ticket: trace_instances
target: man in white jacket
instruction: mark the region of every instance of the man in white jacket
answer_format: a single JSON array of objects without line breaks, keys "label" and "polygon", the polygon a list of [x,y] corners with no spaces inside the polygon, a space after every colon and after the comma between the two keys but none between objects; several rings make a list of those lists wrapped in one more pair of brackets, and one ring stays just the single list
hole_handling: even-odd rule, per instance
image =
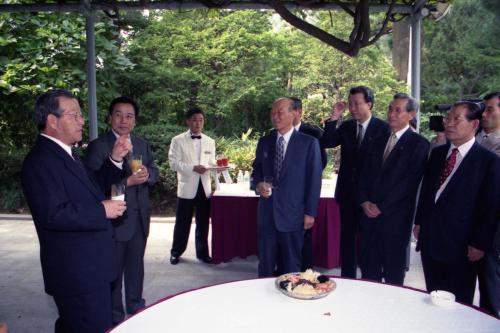
[{"label": "man in white jacket", "polygon": [[215,163],[215,141],[202,133],[204,122],[204,112],[198,108],[193,108],[187,111],[186,120],[189,130],[173,138],[169,150],[169,160],[170,168],[177,172],[178,185],[177,192],[178,200],[176,210],[176,218],[173,241],[171,251],[170,262],[173,266],[179,263],[179,259],[185,250],[187,245],[193,213],[195,210],[196,229],[195,233],[196,255],[199,260],[209,264],[212,260],[209,254],[208,243],[211,186],[210,173],[207,168]]}]

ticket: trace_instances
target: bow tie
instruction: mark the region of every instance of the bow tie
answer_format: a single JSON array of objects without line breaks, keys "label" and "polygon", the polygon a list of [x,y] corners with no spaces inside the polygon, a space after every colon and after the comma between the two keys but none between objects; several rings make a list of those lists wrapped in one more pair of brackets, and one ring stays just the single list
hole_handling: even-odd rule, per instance
[{"label": "bow tie", "polygon": [[201,139],[201,135],[191,135],[191,138],[194,139]]}]

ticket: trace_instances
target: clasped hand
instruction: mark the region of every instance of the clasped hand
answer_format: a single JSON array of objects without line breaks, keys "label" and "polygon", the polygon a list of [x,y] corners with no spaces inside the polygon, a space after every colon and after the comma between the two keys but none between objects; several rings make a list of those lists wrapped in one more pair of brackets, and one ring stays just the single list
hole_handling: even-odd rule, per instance
[{"label": "clasped hand", "polygon": [[129,186],[138,185],[146,182],[149,178],[149,174],[148,170],[146,166],[142,165],[139,171],[136,172],[131,175],[127,178],[127,186]]},{"label": "clasped hand", "polygon": [[369,217],[370,218],[374,218],[378,217],[381,213],[381,212],[377,205],[369,201],[366,201],[362,203],[361,206],[365,215]]}]

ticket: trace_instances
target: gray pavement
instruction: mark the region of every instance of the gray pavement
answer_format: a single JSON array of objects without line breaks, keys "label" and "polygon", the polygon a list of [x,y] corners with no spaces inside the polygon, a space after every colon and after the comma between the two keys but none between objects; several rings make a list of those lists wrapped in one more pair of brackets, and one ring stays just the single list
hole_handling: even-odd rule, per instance
[{"label": "gray pavement", "polygon": [[[53,325],[57,315],[57,310],[51,297],[44,293],[39,257],[39,248],[37,236],[30,216],[10,215],[0,215],[0,320],[8,323],[10,333],[28,333],[53,332]],[[146,251],[144,295],[148,305],[169,295],[191,289],[213,284],[256,277],[258,259],[254,256],[244,259],[235,259],[231,262],[217,265],[203,264],[196,259],[194,249],[194,229],[192,231],[188,248],[178,265],[173,266],[168,263],[168,256],[171,245],[174,224],[172,218],[153,218]],[[425,285],[419,256],[411,249],[411,267],[406,277],[405,284],[415,288],[423,289]],[[339,275],[339,269],[326,270],[316,269],[326,274]]]}]

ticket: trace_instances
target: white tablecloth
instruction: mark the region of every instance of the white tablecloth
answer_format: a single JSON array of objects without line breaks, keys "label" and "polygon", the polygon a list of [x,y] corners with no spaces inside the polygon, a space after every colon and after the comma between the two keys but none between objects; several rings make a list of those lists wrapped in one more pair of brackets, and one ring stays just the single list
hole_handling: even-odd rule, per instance
[{"label": "white tablecloth", "polygon": [[299,300],[290,298],[284,295],[275,288],[273,279],[248,280],[218,285],[181,294],[161,302],[132,317],[114,329],[113,333],[185,332],[224,333],[295,333],[315,332],[356,333],[405,333],[409,332],[420,333],[430,332],[437,333],[449,332],[462,333],[500,332],[500,321],[470,307],[456,303],[448,307],[441,307],[430,303],[429,294],[404,288],[363,281],[336,278],[337,288],[325,298],[316,300]]},{"label": "white tablecloth", "polygon": [[[219,189],[214,192],[213,196],[223,196],[246,197],[257,197],[254,191],[249,190],[249,183],[235,183],[231,184],[221,183],[219,185]],[[337,179],[337,175],[333,174],[331,179],[322,179],[321,198],[329,198],[334,197],[335,188]]]}]

